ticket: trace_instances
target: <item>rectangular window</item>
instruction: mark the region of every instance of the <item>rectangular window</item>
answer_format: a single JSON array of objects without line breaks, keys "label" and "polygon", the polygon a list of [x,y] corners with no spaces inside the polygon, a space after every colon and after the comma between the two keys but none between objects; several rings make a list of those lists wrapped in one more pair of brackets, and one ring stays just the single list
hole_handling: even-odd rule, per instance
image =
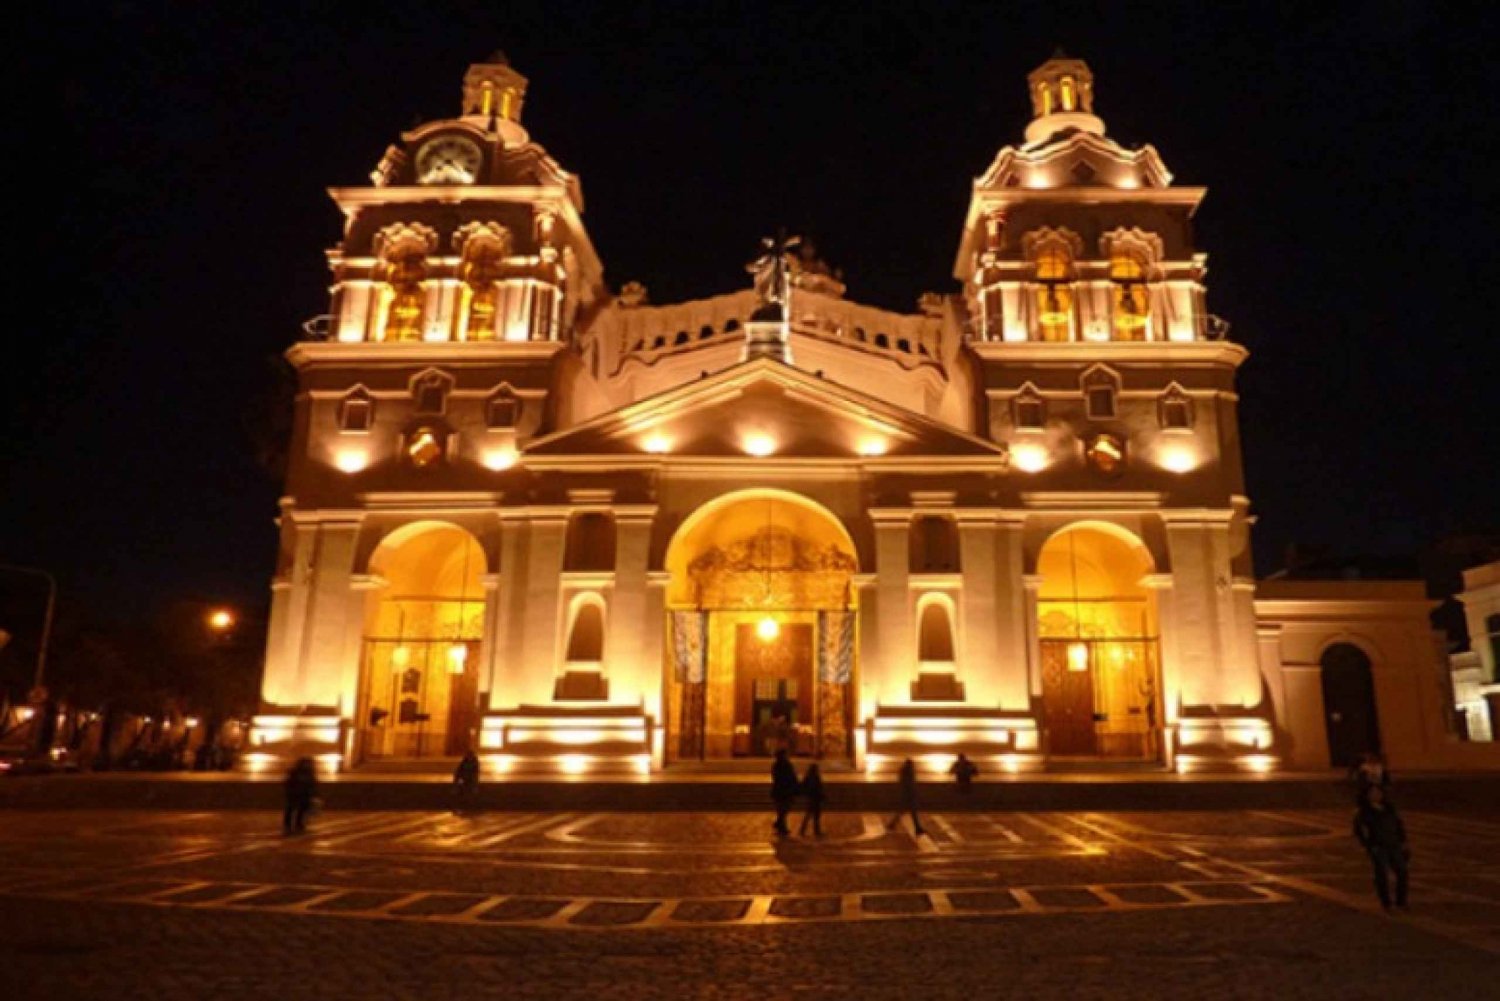
[{"label": "rectangular window", "polygon": [[1037,398],[1018,398],[1015,403],[1014,420],[1017,428],[1024,429],[1038,430],[1044,427],[1046,418],[1044,401]]},{"label": "rectangular window", "polygon": [[373,419],[373,404],[371,400],[363,398],[353,398],[343,401],[340,409],[339,422],[341,430],[352,432],[361,432],[368,431],[372,425]]},{"label": "rectangular window", "polygon": [[1086,408],[1088,418],[1096,420],[1103,419],[1113,419],[1116,415],[1115,391],[1110,387],[1094,387],[1086,391]]}]

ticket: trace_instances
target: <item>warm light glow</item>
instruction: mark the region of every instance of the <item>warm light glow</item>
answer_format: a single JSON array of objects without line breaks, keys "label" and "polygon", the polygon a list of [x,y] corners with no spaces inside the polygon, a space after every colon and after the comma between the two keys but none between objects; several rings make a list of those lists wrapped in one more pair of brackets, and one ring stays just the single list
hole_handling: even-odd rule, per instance
[{"label": "warm light glow", "polygon": [[1087,642],[1076,641],[1069,644],[1067,648],[1068,667],[1071,672],[1083,672],[1088,670],[1089,664],[1089,651]]},{"label": "warm light glow", "polygon": [[767,615],[758,621],[756,627],[757,636],[763,641],[768,642],[774,641],[780,634],[780,626],[774,617]]},{"label": "warm light glow", "polygon": [[1158,461],[1162,468],[1172,472],[1181,474],[1189,472],[1199,466],[1199,456],[1195,449],[1186,445],[1171,445],[1160,448]]},{"label": "warm light glow", "polygon": [[874,457],[884,455],[888,450],[889,444],[884,438],[870,437],[862,440],[858,447],[859,454],[868,457]]},{"label": "warm light glow", "polygon": [[392,651],[391,660],[393,669],[401,669],[405,667],[409,661],[410,655],[410,650],[404,646],[398,646]]},{"label": "warm light glow", "polygon": [[488,450],[482,454],[482,463],[488,468],[495,471],[502,471],[507,470],[515,466],[519,459],[518,452],[513,448],[506,447]]},{"label": "warm light glow", "polygon": [[235,624],[235,617],[232,612],[226,609],[218,609],[213,611],[208,615],[207,622],[212,629],[219,631],[227,630]]},{"label": "warm light glow", "polygon": [[369,465],[369,457],[366,450],[349,448],[339,450],[334,454],[333,463],[339,470],[350,474],[362,471]]},{"label": "warm light glow", "polygon": [[184,719],[185,726],[190,729],[195,728],[199,725],[200,720],[196,717],[190,716]]},{"label": "warm light glow", "polygon": [[1045,468],[1049,463],[1048,449],[1038,444],[1024,443],[1012,445],[1010,449],[1011,464],[1023,472],[1037,472]]},{"label": "warm light glow", "polygon": [[770,435],[759,432],[747,434],[743,441],[743,449],[747,454],[758,457],[764,457],[773,454],[776,450],[776,442]]},{"label": "warm light glow", "polygon": [[672,444],[671,439],[658,432],[649,435],[644,439],[643,447],[646,452],[656,454],[663,454],[669,452]]},{"label": "warm light glow", "polygon": [[16,711],[18,719],[22,722],[28,722],[33,718],[35,710],[30,707],[21,707]]},{"label": "warm light glow", "polygon": [[461,643],[455,643],[448,649],[448,671],[452,674],[463,674],[468,654],[468,649],[466,645]]}]

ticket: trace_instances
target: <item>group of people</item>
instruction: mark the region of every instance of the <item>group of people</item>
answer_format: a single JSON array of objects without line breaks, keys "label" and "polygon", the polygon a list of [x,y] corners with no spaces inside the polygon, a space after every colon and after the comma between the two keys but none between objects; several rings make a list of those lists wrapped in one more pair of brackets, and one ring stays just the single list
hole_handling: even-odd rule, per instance
[{"label": "group of people", "polygon": [[[800,780],[785,748],[776,752],[771,771],[771,797],[777,813],[772,827],[779,836],[789,836],[791,832],[787,819],[799,796],[806,800],[806,807],[799,829],[799,836],[805,836],[810,822],[816,837],[822,837],[821,820],[824,802],[824,787],[820,769],[816,762],[809,764]],[[911,758],[906,758],[898,772],[898,808],[886,824],[887,831],[896,829],[903,815],[910,815],[913,835],[919,837],[925,834],[918,810],[918,786],[915,764]],[[960,792],[967,794],[980,770],[965,754],[959,753],[949,770]]]},{"label": "group of people", "polygon": [[1390,796],[1391,775],[1379,753],[1366,752],[1351,773],[1357,789],[1353,833],[1370,858],[1376,892],[1383,909],[1389,911],[1393,904],[1391,883],[1394,879],[1394,906],[1404,910],[1408,905],[1409,866],[1411,855],[1403,822]]}]

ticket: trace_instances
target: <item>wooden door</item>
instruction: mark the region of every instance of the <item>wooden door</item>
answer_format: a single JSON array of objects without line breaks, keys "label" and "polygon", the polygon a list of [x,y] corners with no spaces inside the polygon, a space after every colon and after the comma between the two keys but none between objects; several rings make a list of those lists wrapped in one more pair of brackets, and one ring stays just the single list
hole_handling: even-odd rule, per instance
[{"label": "wooden door", "polygon": [[468,641],[463,673],[449,676],[449,699],[444,753],[449,756],[461,756],[471,749],[478,716],[478,643]]},{"label": "wooden door", "polygon": [[1362,650],[1350,644],[1336,644],[1325,652],[1321,660],[1321,679],[1331,765],[1347,768],[1358,763],[1365,752],[1380,750],[1381,743],[1370,662]]},{"label": "wooden door", "polygon": [[1048,736],[1048,752],[1053,755],[1094,755],[1098,753],[1095,720],[1093,670],[1071,671],[1068,666],[1067,641],[1042,641],[1040,645],[1042,668],[1044,723]]},{"label": "wooden door", "polygon": [[810,624],[782,624],[778,636],[768,641],[757,635],[755,623],[740,623],[735,628],[735,724],[749,727],[750,754],[770,754],[777,743],[785,742],[794,753],[798,749],[797,734],[810,731],[813,721],[813,688],[812,683],[813,629]]}]

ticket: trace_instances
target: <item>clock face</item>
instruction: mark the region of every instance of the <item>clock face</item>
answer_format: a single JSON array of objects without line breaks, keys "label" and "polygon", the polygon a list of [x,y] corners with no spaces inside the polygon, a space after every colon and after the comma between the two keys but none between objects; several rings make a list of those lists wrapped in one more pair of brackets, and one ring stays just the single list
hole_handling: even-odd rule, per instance
[{"label": "clock face", "polygon": [[481,149],[473,142],[463,136],[450,135],[436,138],[423,145],[418,152],[416,160],[417,176],[421,184],[472,184],[477,177],[482,161]]}]

